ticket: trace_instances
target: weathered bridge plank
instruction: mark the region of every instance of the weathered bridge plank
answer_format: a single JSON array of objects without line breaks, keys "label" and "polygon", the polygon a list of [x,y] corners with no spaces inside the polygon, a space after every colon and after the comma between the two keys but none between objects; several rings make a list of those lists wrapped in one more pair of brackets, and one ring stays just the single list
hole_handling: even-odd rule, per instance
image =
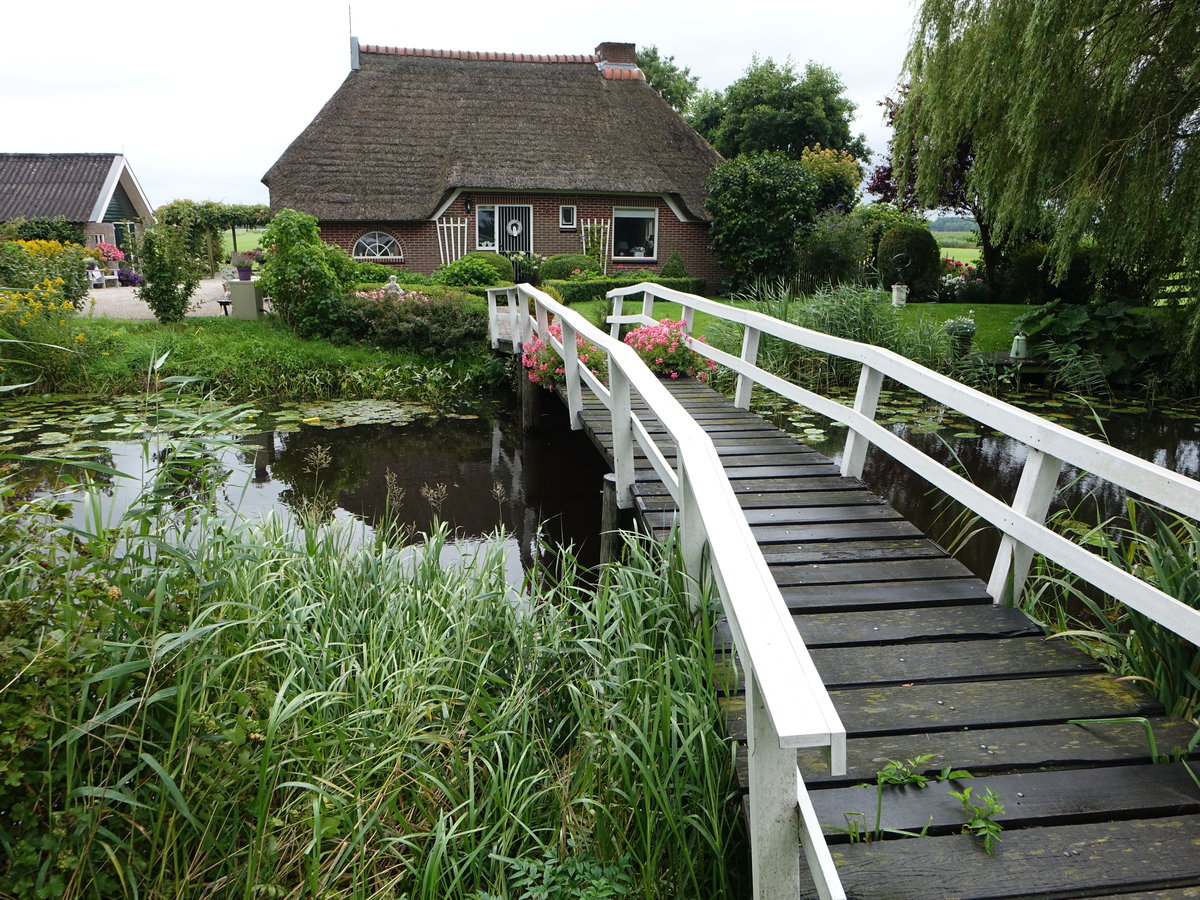
[{"label": "weathered bridge plank", "polygon": [[[1062,641],[1048,641],[1023,612],[993,606],[983,583],[854,478],[842,478],[831,462],[696,382],[671,382],[667,386],[712,437],[739,503],[848,732],[848,774],[833,778],[820,751],[800,750],[796,756],[823,824],[838,845],[831,847],[844,886],[854,898],[1124,897],[1128,900],[1200,900],[1200,791],[1181,764],[1152,765],[1142,725],[1134,722],[1069,724],[1069,719],[1142,718],[1154,729],[1160,752],[1177,751],[1191,740],[1196,726],[1162,715],[1160,706],[1142,691],[1101,671],[1096,661]],[[967,770],[978,778],[957,785],[997,791],[1005,808],[1003,840],[989,857],[975,838],[961,834],[963,810],[943,782],[921,789],[887,789],[881,827],[916,832],[928,827],[928,837],[846,844],[847,812],[863,827],[874,828],[876,794],[872,782],[889,760],[919,760],[919,770],[932,777],[944,767]],[[638,456],[633,494],[637,513],[655,536],[665,537],[675,521],[674,503],[643,454]],[[718,678],[730,738],[745,741],[744,697],[726,626],[716,633]],[[583,403],[583,423],[593,443],[611,459],[611,428],[606,410],[592,397]],[[666,438],[662,426],[636,398],[633,405],[651,436]],[[738,752],[735,761],[744,791],[746,754]],[[676,450],[666,441],[664,457],[673,462]]]}]

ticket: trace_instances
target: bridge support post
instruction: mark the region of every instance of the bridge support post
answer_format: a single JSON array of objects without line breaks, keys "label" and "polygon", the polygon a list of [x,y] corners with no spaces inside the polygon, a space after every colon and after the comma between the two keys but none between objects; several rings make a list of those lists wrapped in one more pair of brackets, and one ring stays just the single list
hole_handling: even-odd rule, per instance
[{"label": "bridge support post", "polygon": [[[855,411],[870,419],[874,418],[882,385],[883,373],[864,364],[859,379],[854,407]],[[869,441],[851,427],[848,430],[841,467],[841,474],[845,477],[861,478]]]},{"label": "bridge support post", "polygon": [[518,356],[518,391],[520,403],[520,422],[522,433],[532,432],[537,426],[540,404],[541,388],[529,380],[524,370],[520,365]]},{"label": "bridge support post", "polygon": [[634,477],[634,441],[633,436],[630,383],[624,371],[617,365],[610,365],[611,416],[613,465],[616,481],[615,487],[616,501],[619,508],[626,509],[633,505],[632,488]]},{"label": "bridge support post", "polygon": [[620,526],[620,513],[617,501],[617,478],[615,473],[606,473],[603,478],[599,562],[603,564],[615,561],[618,556],[619,541],[617,532]]},{"label": "bridge support post", "polygon": [[[1039,523],[1043,522],[1057,486],[1057,481],[1064,462],[1044,452],[1030,447],[1012,505],[1013,511]],[[996,605],[1017,605],[1033,559],[1033,549],[1007,535],[1003,535],[987,588]]]},{"label": "bridge support post", "polygon": [[798,797],[799,779],[795,749],[782,749],[763,700],[757,678],[746,660],[741,660],[745,671],[746,707],[748,747],[750,829],[753,887],[753,896],[757,899],[800,897],[800,842]]},{"label": "bridge support post", "polygon": [[[747,325],[744,330],[741,354],[742,361],[755,365],[757,360],[761,333],[759,329],[753,328]],[[749,375],[739,374],[736,381],[734,404],[737,408],[746,410],[750,409],[752,391],[754,382]]]}]

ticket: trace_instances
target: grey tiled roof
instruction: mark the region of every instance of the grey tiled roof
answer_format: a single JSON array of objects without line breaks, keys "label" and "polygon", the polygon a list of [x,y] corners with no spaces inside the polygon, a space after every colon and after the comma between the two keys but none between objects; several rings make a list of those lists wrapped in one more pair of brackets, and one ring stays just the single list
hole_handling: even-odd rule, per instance
[{"label": "grey tiled roof", "polygon": [[31,154],[0,154],[0,221],[21,217],[27,218],[63,216],[70,222],[83,223],[89,221],[117,154]]}]

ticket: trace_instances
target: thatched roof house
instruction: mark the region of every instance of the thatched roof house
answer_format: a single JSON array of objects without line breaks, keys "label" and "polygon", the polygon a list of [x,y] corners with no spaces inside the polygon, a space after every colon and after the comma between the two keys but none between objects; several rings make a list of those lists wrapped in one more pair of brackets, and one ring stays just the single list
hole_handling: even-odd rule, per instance
[{"label": "thatched roof house", "polygon": [[530,250],[537,253],[579,252],[584,239],[605,239],[613,261],[654,267],[678,250],[695,274],[710,277],[716,273],[708,249],[704,179],[721,157],[650,88],[636,65],[633,44],[602,43],[593,55],[550,55],[441,51],[361,46],[352,38],[352,68],[344,83],[262,179],[270,190],[272,210],[292,207],[319,217],[325,237],[364,257],[375,257],[425,271],[470,250]]},{"label": "thatched roof house", "polygon": [[153,210],[123,155],[110,153],[0,153],[0,223],[14,219],[53,218],[60,216],[79,227],[82,239],[91,247],[102,241],[124,245],[141,223],[154,222]]}]

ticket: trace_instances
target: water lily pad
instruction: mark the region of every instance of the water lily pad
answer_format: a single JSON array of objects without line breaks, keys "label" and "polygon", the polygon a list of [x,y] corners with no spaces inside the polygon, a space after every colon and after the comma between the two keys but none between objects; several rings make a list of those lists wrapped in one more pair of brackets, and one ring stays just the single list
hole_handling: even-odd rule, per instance
[{"label": "water lily pad", "polygon": [[62,444],[71,441],[71,435],[60,432],[44,432],[37,437],[37,443],[47,445]]}]

